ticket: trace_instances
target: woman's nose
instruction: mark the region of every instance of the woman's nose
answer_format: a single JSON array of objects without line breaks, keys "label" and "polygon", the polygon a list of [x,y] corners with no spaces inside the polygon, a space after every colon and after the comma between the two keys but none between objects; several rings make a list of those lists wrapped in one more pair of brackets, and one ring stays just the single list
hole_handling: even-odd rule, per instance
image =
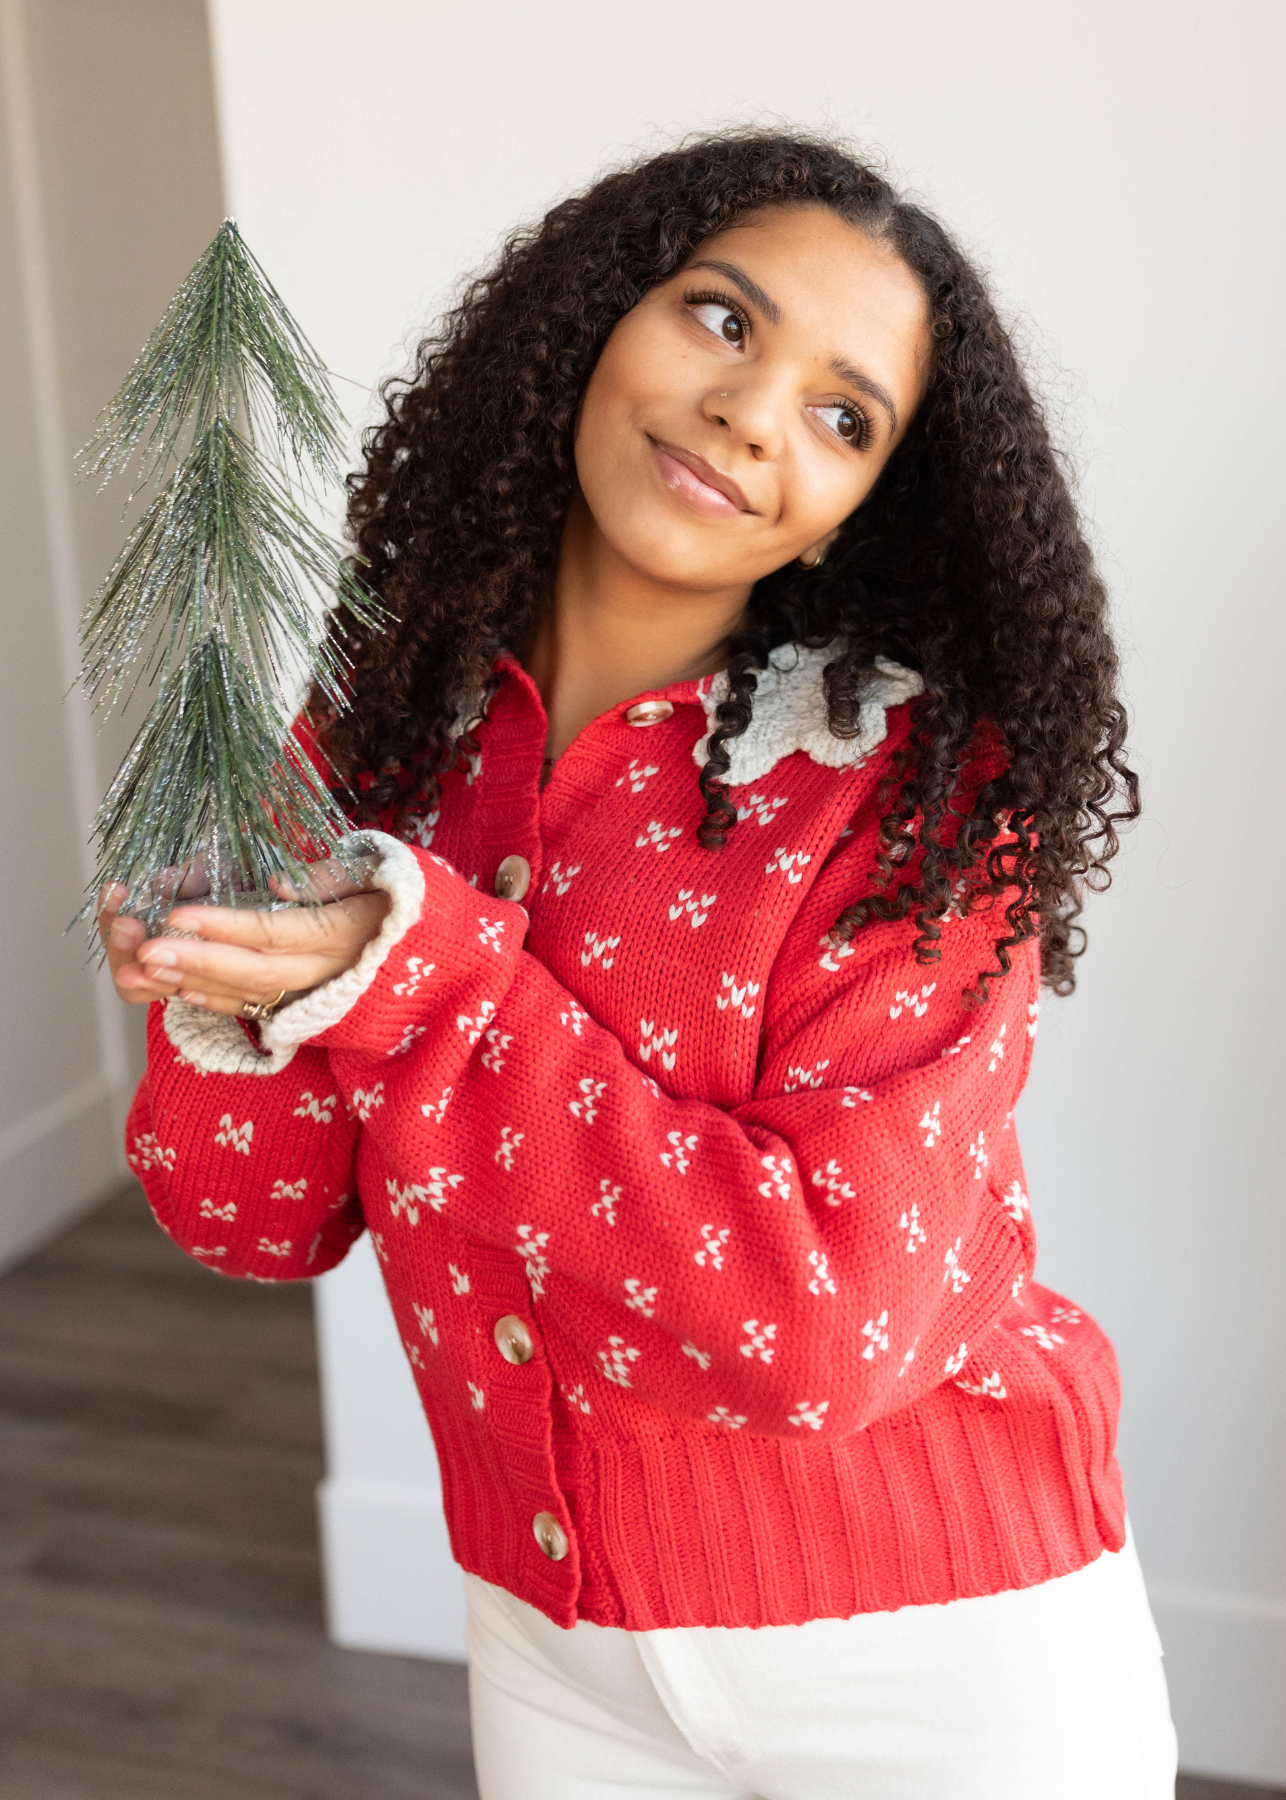
[{"label": "woman's nose", "polygon": [[707,396],[703,410],[708,418],[727,429],[734,442],[742,444],[758,459],[771,459],[779,453],[784,435],[780,394],[773,392],[772,384],[744,376],[727,389],[711,391]]}]

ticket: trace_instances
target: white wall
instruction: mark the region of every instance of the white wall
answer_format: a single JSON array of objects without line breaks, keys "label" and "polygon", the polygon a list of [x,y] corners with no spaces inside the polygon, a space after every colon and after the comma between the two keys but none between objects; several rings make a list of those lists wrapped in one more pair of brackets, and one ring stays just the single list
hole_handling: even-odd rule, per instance
[{"label": "white wall", "polygon": [[141,1015],[130,1018],[86,962],[84,933],[63,936],[94,865],[85,845],[89,821],[124,744],[121,727],[100,732],[80,694],[63,699],[77,671],[76,619],[122,541],[121,494],[99,496],[75,483],[71,456],[129,367],[151,325],[219,217],[208,48],[201,0],[0,0],[0,543],[0,610],[4,635],[0,669],[0,832],[9,884],[8,953],[0,1025],[0,1269],[27,1253],[101,1195],[124,1171],[120,1128],[140,1056]]},{"label": "white wall", "polygon": [[[211,0],[228,191],[245,232],[333,366],[362,385],[391,370],[461,272],[489,256],[498,234],[626,151],[682,129],[764,116],[836,127],[878,143],[975,246],[1046,361],[1070,372],[1054,385],[1116,598],[1149,810],[1110,898],[1090,906],[1092,950],[1075,1000],[1052,1002],[1023,1121],[1045,1279],[1090,1306],[1116,1338],[1127,1391],[1121,1446],[1133,1516],[1166,1640],[1185,1764],[1212,1772],[1286,1782],[1286,1553],[1281,1532],[1284,1421],[1281,1186],[1282,976],[1275,940],[1283,867],[1280,747],[1282,387],[1282,140],[1276,126],[1283,15],[1265,0],[1084,0],[1076,7],[837,0],[695,8],[683,0],[436,5],[424,0]],[[362,1413],[415,1442],[425,1519],[433,1505],[423,1437],[369,1271],[330,1277],[322,1315],[335,1472],[327,1509],[347,1483],[349,1527],[407,1503],[405,1470],[389,1472],[384,1440],[356,1448],[352,1422]],[[389,1585],[387,1630],[372,1591],[357,1640],[405,1643],[405,1601]],[[336,1592],[361,1553],[336,1525],[329,1541]],[[421,1647],[444,1641],[424,1579]]]},{"label": "white wall", "polygon": [[451,1557],[434,1448],[387,1301],[370,1237],[363,1237],[345,1262],[316,1285],[328,1471],[319,1493],[329,1630],[335,1641],[349,1646],[463,1660],[465,1603],[460,1572]]}]

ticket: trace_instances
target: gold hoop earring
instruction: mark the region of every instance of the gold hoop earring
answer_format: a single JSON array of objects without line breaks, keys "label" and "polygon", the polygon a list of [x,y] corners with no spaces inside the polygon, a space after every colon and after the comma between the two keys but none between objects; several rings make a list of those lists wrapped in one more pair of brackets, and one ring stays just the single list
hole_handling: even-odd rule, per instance
[{"label": "gold hoop earring", "polygon": [[825,559],[825,553],[821,551],[814,551],[810,557],[806,552],[798,558],[800,566],[807,570],[814,570],[822,565]]}]

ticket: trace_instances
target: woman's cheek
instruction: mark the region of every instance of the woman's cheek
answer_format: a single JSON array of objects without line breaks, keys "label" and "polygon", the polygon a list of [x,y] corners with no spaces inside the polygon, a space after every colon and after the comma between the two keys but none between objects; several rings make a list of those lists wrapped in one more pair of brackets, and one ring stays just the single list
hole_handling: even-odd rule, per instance
[{"label": "woman's cheek", "polygon": [[836,468],[832,457],[825,457],[825,466],[806,471],[791,496],[789,525],[792,540],[798,538],[802,549],[806,549],[839,525],[859,507],[871,492],[883,464],[875,467],[852,451],[845,451],[855,465],[853,469]]},{"label": "woman's cheek", "polygon": [[582,406],[575,439],[575,459],[580,483],[587,497],[610,484],[619,488],[627,476],[631,438],[641,435],[631,429],[631,410],[628,397],[611,378],[597,372]]}]

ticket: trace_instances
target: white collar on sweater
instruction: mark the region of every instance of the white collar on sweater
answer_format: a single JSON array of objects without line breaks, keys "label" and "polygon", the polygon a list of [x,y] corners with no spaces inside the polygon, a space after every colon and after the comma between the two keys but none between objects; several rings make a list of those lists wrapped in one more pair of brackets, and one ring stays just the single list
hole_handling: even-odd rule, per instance
[{"label": "white collar on sweater", "polygon": [[[769,652],[767,669],[758,672],[751,722],[746,732],[726,746],[730,761],[727,783],[735,788],[762,780],[779,760],[802,749],[817,763],[834,768],[857,767],[887,735],[886,711],[924,691],[921,675],[878,655],[859,710],[856,736],[839,738],[830,732],[823,671],[841,650],[837,643],[816,650],[789,643]],[[706,763],[709,734],[717,726],[716,709],[729,693],[726,671],[698,683],[697,692],[707,716],[708,730],[693,747],[694,759],[700,767]],[[485,716],[485,702],[480,695],[460,700],[449,736],[458,737]]]},{"label": "white collar on sweater", "polygon": [[[856,736],[840,738],[830,732],[823,671],[838,652],[838,645],[814,650],[790,643],[771,651],[766,669],[758,674],[751,721],[745,733],[725,745],[731,764],[725,781],[734,788],[762,780],[780,760],[801,749],[816,762],[835,769],[859,765],[887,735],[886,710],[923,692],[921,675],[879,656],[859,710]],[[708,761],[708,738],[717,724],[716,708],[730,696],[726,671],[697,686],[710,728],[694,747],[693,756],[699,766]]]}]

